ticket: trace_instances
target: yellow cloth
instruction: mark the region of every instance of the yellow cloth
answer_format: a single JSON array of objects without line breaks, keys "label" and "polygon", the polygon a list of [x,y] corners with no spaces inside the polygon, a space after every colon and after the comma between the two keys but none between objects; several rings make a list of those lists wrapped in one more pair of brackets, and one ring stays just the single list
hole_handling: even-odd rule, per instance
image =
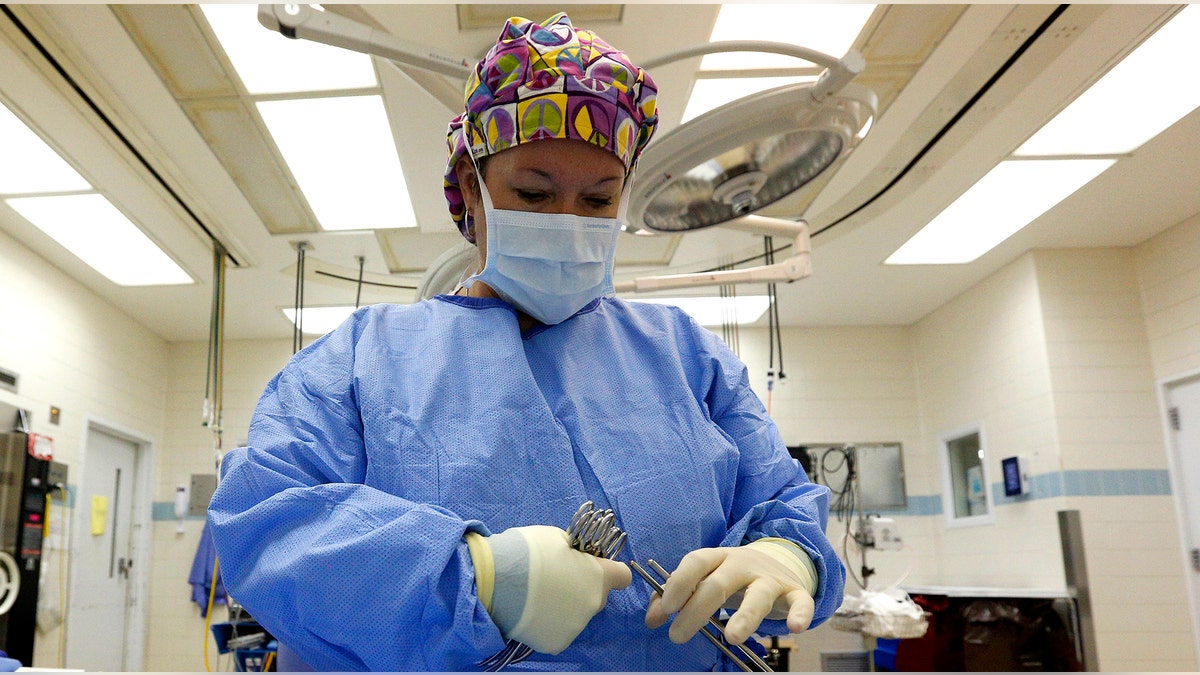
[{"label": "yellow cloth", "polygon": [[752,542],[746,546],[767,554],[796,573],[802,580],[806,590],[811,597],[816,593],[817,585],[817,573],[814,565],[805,551],[793,542],[781,538],[767,537]]},{"label": "yellow cloth", "polygon": [[494,562],[490,546],[485,541],[483,536],[475,532],[468,531],[464,535],[475,571],[475,579],[478,596],[486,611],[491,612],[495,572]]}]

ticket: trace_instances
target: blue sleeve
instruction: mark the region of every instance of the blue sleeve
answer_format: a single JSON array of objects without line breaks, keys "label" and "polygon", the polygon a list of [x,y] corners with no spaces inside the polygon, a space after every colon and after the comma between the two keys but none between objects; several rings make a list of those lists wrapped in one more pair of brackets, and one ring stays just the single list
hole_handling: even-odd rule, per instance
[{"label": "blue sleeve", "polygon": [[363,484],[367,462],[354,380],[354,350],[366,313],[362,311],[344,325],[302,351],[269,383],[254,413],[247,446],[230,452],[223,462],[221,480],[208,511],[224,582],[231,593],[264,627],[317,670],[444,671],[465,669],[503,646],[503,640],[476,596],[473,568],[462,535],[469,528],[487,532],[479,522],[467,522],[443,508],[413,502]]},{"label": "blue sleeve", "polygon": [[[797,461],[791,457],[774,422],[770,418],[760,400],[750,387],[746,367],[734,353],[712,332],[697,326],[695,333],[698,353],[705,367],[700,370],[708,377],[706,404],[713,419],[738,447],[739,461],[730,526],[721,546],[736,546],[766,537],[778,537],[794,542],[808,553],[818,574],[813,627],[825,621],[842,604],[846,572],[825,533],[828,518],[830,491],[828,487],[810,482]],[[785,622],[764,621],[761,631],[765,633],[786,634]]]}]

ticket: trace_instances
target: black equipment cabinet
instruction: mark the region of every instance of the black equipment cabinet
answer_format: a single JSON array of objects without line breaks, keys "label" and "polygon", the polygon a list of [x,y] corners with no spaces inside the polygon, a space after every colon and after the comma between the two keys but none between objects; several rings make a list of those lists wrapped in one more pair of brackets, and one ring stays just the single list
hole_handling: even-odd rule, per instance
[{"label": "black equipment cabinet", "polygon": [[0,616],[0,649],[26,666],[32,666],[36,625],[36,613],[43,544],[43,534],[46,524],[46,496],[49,490],[48,477],[51,461],[34,458],[28,451],[29,436],[23,432],[0,433],[0,549],[12,556],[18,565],[20,584],[16,599],[9,612]]}]

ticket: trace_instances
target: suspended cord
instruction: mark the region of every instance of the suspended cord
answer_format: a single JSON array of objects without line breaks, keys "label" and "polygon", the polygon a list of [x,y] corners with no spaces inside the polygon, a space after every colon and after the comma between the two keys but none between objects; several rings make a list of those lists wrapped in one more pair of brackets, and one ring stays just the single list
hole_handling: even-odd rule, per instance
[{"label": "suspended cord", "polygon": [[304,281],[304,269],[308,242],[296,242],[297,259],[294,301],[293,355],[303,347],[303,337]]},{"label": "suspended cord", "polygon": [[[725,342],[735,353],[740,355],[740,333],[737,319],[736,290],[735,285],[729,284],[722,284],[718,287],[721,300],[722,326],[722,335]],[[731,266],[723,265],[721,269],[731,269]]]},{"label": "suspended cord", "polygon": [[224,348],[225,280],[228,254],[220,243],[214,241],[213,248],[212,290],[210,324],[204,407],[202,413],[203,425],[212,429],[214,434],[214,449],[219,453],[223,411],[223,368]]},{"label": "suspended cord", "polygon": [[363,280],[365,261],[365,256],[356,256],[356,259],[359,265],[358,279],[356,291],[355,309],[359,309],[361,302],[361,296],[363,285]]},{"label": "suspended cord", "polygon": [[[769,310],[774,301],[774,284],[768,284],[767,287],[769,307],[768,308],[768,331],[769,353],[769,363],[767,375],[769,379],[769,388],[773,385],[774,365],[774,314]],[[764,264],[768,265],[772,264],[773,258],[773,252],[771,248],[772,240],[771,236],[764,236]]]},{"label": "suspended cord", "polygon": [[[773,323],[774,327],[776,348],[779,358],[779,367],[777,373],[777,377],[781,382],[786,376],[784,370],[784,361],[782,345],[781,327],[781,323],[779,315],[779,306],[777,298],[776,284],[772,283],[770,286],[770,307],[773,314]],[[774,255],[772,252],[770,264],[774,264]]]},{"label": "suspended cord", "polygon": [[[375,286],[395,289],[416,290],[418,286],[401,284],[394,284],[368,280],[363,279],[359,282],[363,286]],[[332,273],[319,269],[314,269],[314,275],[322,276],[345,281],[356,281],[355,277],[350,277]]]}]

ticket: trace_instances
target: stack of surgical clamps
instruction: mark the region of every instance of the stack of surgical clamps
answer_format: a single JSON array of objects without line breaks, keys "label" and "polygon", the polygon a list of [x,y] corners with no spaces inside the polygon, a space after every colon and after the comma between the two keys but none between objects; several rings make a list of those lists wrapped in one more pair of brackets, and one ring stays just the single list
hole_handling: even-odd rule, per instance
[{"label": "stack of surgical clamps", "polygon": [[[615,514],[611,509],[597,510],[592,501],[586,501],[579,508],[572,518],[566,531],[569,544],[574,549],[602,558],[614,558],[623,548],[627,539],[627,534],[615,525]],[[531,648],[517,641],[509,640],[503,649],[479,664],[480,668],[486,672],[494,672],[525,659],[533,652]]]},{"label": "stack of surgical clamps", "polygon": [[[726,656],[732,660],[743,672],[773,672],[772,668],[757,654],[744,644],[737,644],[733,646],[749,661],[749,664],[733,652],[724,639],[724,625],[715,617],[709,617],[708,625],[701,628],[700,632]],[[652,576],[640,565],[635,561],[629,564],[661,597],[663,591],[663,585]],[[649,559],[646,564],[656,573],[662,577],[664,583],[671,575],[653,559]],[[719,635],[715,634],[712,629],[716,630]]]}]

